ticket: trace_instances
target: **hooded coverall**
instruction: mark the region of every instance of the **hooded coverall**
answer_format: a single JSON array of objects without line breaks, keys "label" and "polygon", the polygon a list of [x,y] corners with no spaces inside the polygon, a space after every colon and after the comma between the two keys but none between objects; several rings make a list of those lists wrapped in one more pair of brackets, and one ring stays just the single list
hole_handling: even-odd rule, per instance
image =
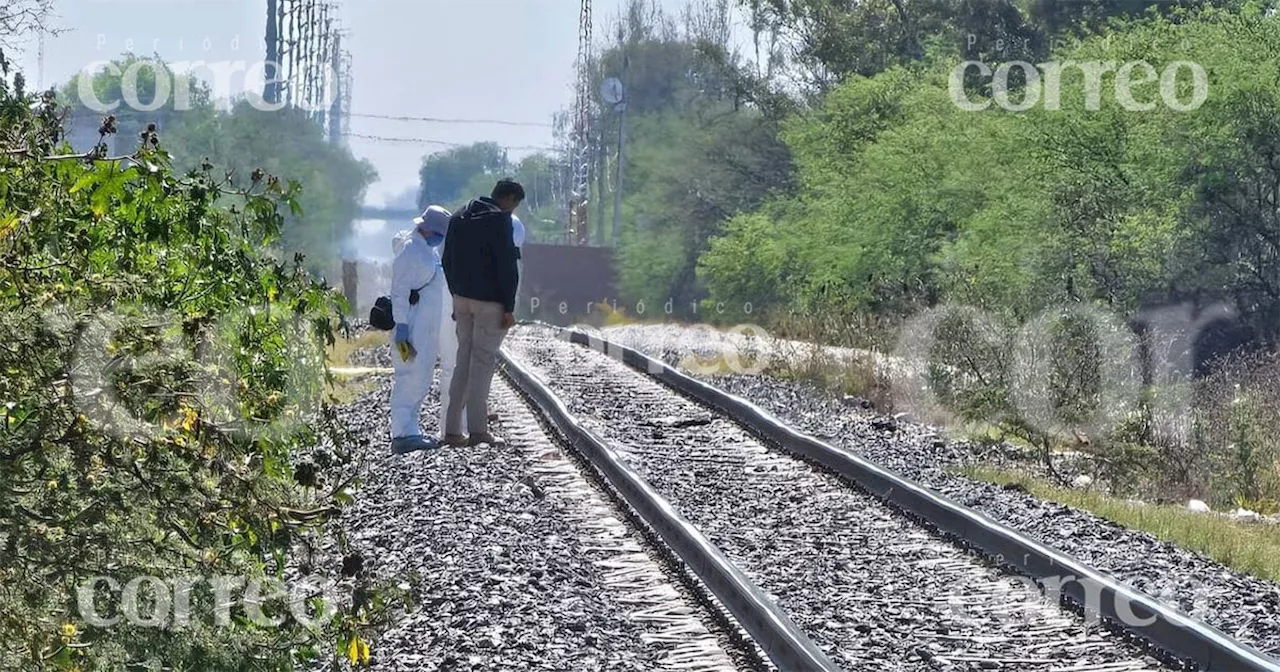
[{"label": "hooded coverall", "polygon": [[[393,241],[395,257],[392,267],[391,297],[393,313],[397,323],[409,325],[410,342],[418,353],[410,363],[403,361],[393,339],[392,357],[395,374],[390,406],[392,438],[423,436],[419,423],[421,407],[433,381],[442,317],[445,310],[447,288],[438,248],[430,245],[417,229],[399,232]],[[415,305],[410,304],[410,292],[418,288],[419,299]]]},{"label": "hooded coverall", "polygon": [[[446,425],[446,418],[449,402],[450,388],[457,359],[458,346],[456,329],[452,318],[452,301],[443,301],[439,340],[441,376],[440,381],[440,391],[441,405],[439,413],[439,427],[442,433]],[[517,249],[522,248],[526,235],[525,228],[520,220],[513,213],[512,217],[513,231],[513,241]],[[470,432],[464,407],[461,430],[465,433]]]}]

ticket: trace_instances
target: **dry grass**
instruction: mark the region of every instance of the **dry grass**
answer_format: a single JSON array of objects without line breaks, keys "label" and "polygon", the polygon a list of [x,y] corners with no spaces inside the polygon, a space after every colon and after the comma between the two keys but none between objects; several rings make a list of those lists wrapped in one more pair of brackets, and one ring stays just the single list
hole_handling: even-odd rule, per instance
[{"label": "dry grass", "polygon": [[[335,339],[335,344],[327,349],[326,358],[330,367],[346,367],[352,365],[351,358],[356,351],[380,346],[386,344],[387,338],[385,332],[369,331],[355,338],[347,339],[339,337]],[[360,395],[376,386],[377,382],[377,374],[340,375],[336,373],[330,394],[334,402],[341,405],[353,403]]]},{"label": "dry grass", "polygon": [[[1027,371],[1011,365],[1008,335],[1000,324],[988,325],[963,311],[939,316],[922,381],[899,377],[895,370],[876,366],[874,358],[834,356],[828,348],[798,348],[794,357],[775,359],[768,373],[778,378],[808,382],[834,393],[871,399],[880,413],[890,410],[889,401],[918,419],[982,445],[994,446],[1009,442],[1028,451],[1055,475],[1054,464],[1067,457],[1093,477],[1094,490],[1081,491],[1009,469],[1007,455],[1001,450],[994,461],[965,474],[991,483],[1018,483],[1040,498],[1075,507],[1205,555],[1235,569],[1280,582],[1280,526],[1250,525],[1215,515],[1195,514],[1170,503],[1202,498],[1217,509],[1237,506],[1266,514],[1280,509],[1280,382],[1280,355],[1271,353],[1240,356],[1219,362],[1212,375],[1185,383],[1194,391],[1190,410],[1172,416],[1164,406],[1183,397],[1163,388],[1143,389],[1135,407],[1110,431],[1086,436],[1073,429],[1098,406],[1114,407],[1097,373],[1132,362],[1113,362],[1088,346],[1100,337],[1083,324],[1064,320],[1043,355],[1056,364],[1046,382],[1022,380]],[[815,343],[837,343],[874,348],[883,330],[873,322],[840,324],[797,316],[784,325],[792,338]],[[1040,429],[1011,404],[1013,388],[1051,396],[1062,422],[1050,429]],[[932,400],[914,395],[923,381],[933,393]],[[1131,498],[1161,503],[1150,505],[1132,503]]]},{"label": "dry grass", "polygon": [[628,316],[625,311],[620,309],[616,310],[606,302],[599,302],[596,307],[601,318],[603,327],[609,327],[631,325],[641,323],[638,319]]},{"label": "dry grass", "polygon": [[339,337],[335,339],[335,344],[327,349],[326,355],[329,366],[351,366],[351,355],[358,350],[378,347],[385,344],[388,339],[385,332],[373,331],[368,331],[356,338],[348,339]]},{"label": "dry grass", "polygon": [[747,352],[733,357],[727,357],[721,354],[717,354],[713,356],[703,356],[695,354],[687,355],[677,363],[676,367],[686,373],[695,376],[722,376],[761,373],[765,373],[765,367],[760,365],[760,360]]},{"label": "dry grass", "polygon": [[871,401],[879,412],[885,413],[894,411],[894,399],[891,374],[871,356],[854,353],[838,356],[821,347],[809,347],[797,352],[785,352],[772,358],[766,373],[775,378],[810,384],[840,396],[857,396]]},{"label": "dry grass", "polygon": [[980,466],[972,466],[957,470],[960,474],[975,480],[1001,485],[1019,484],[1035,497],[1079,509],[1127,528],[1142,531],[1183,548],[1200,553],[1230,568],[1267,580],[1280,582],[1280,525],[1238,522],[1221,516],[1192,512],[1180,506],[1142,504],[1112,497],[1096,491],[1063,488],[1021,473]]}]

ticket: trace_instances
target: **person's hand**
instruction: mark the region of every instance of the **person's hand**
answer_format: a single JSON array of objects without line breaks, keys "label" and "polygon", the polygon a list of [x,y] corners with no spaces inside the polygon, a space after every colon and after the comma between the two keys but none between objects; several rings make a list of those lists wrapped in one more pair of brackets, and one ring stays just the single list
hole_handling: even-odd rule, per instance
[{"label": "person's hand", "polygon": [[407,363],[413,361],[416,357],[416,350],[410,340],[410,333],[408,324],[397,324],[396,326],[394,339],[395,345],[403,361]]},{"label": "person's hand", "polygon": [[502,321],[502,327],[505,331],[505,329],[509,329],[515,325],[515,319],[513,313],[507,312],[503,314]]}]

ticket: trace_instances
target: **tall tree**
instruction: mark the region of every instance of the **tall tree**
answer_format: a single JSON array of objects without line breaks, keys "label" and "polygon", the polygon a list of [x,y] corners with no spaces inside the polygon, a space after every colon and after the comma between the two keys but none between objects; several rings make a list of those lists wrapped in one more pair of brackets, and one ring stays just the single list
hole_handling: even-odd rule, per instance
[{"label": "tall tree", "polygon": [[[1104,77],[1099,109],[1087,108],[1080,73],[1062,79],[1061,109],[960,111],[949,98],[946,60],[934,69],[895,68],[870,78],[852,78],[832,91],[816,112],[792,121],[784,135],[800,169],[800,192],[769,204],[762,214],[736,217],[701,259],[704,277],[716,297],[739,300],[765,286],[785,287],[781,301],[801,309],[872,311],[899,316],[942,300],[957,300],[1027,317],[1059,302],[1092,301],[1131,318],[1145,307],[1190,300],[1202,305],[1222,301],[1236,307],[1244,324],[1266,343],[1280,340],[1280,225],[1276,215],[1280,121],[1280,73],[1271,54],[1280,53],[1280,23],[1260,13],[1208,10],[1171,18],[1149,17],[1070,47],[1062,56],[1072,60],[1125,62],[1141,57],[1154,63],[1195,62],[1206,70],[1207,98],[1192,112],[1170,108],[1156,81],[1131,88],[1134,99],[1153,107],[1136,112],[1114,94],[1115,74]],[[1176,93],[1182,104],[1193,98],[1192,81],[1185,71]]]},{"label": "tall tree", "polygon": [[[695,274],[699,255],[729,216],[756,208],[770,196],[790,188],[790,154],[778,136],[781,105],[776,105],[741,58],[730,50],[730,5],[719,0],[710,0],[685,12],[682,23],[671,19],[649,3],[638,0],[631,5],[619,40],[600,56],[606,73],[626,65],[628,140],[622,239],[617,246],[622,290],[629,300],[664,303],[669,299],[686,308],[703,295]],[[600,121],[606,132],[606,147],[616,147],[618,116],[609,114]],[[596,197],[612,198],[612,190]]]},{"label": "tall tree", "polygon": [[[326,268],[347,235],[376,172],[368,162],[356,159],[346,148],[328,143],[322,127],[302,111],[292,108],[262,112],[243,100],[227,111],[215,107],[208,84],[173,72],[161,59],[128,55],[94,73],[76,75],[62,89],[62,99],[71,106],[73,116],[99,118],[103,115],[90,107],[116,104],[112,111],[119,133],[118,145],[135,146],[139,135],[151,124],[158,125],[158,139],[173,158],[177,171],[197,169],[207,161],[218,168],[246,176],[259,168],[297,182],[300,186],[299,213],[286,213],[281,246],[286,253],[302,252],[318,268]],[[162,104],[152,111],[136,110],[129,101],[137,101],[151,107],[160,95]],[[81,100],[85,92],[92,93],[93,100]]]},{"label": "tall tree", "polygon": [[5,0],[0,5],[0,62],[3,62],[3,49],[11,46],[11,40],[24,37],[36,31],[47,30],[49,17],[53,6],[53,0]]},{"label": "tall tree", "polygon": [[518,213],[525,224],[529,241],[562,242],[561,203],[557,202],[556,183],[564,168],[547,154],[534,153],[514,163],[501,145],[490,142],[481,142],[430,155],[424,159],[419,190],[419,205],[440,204],[450,208],[459,207],[476,196],[487,195],[497,180],[503,177],[512,177],[521,183],[526,191],[526,199]]},{"label": "tall tree", "polygon": [[446,204],[451,207],[474,196],[469,189],[477,175],[494,175],[506,171],[509,167],[506,154],[502,147],[493,142],[480,142],[425,156],[420,172],[420,188],[419,207],[425,207],[431,204]]}]

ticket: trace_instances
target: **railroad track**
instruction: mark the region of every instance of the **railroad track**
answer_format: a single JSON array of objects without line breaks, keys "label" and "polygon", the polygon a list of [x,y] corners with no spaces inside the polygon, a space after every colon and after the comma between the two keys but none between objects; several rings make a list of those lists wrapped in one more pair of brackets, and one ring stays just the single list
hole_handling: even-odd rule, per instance
[{"label": "railroad track", "polygon": [[[690,378],[635,351],[575,333],[534,326],[513,330],[504,349],[504,374],[554,429],[694,574],[710,598],[734,619],[778,669],[790,670],[856,670],[975,669],[1128,671],[1177,669],[1280,670],[1276,662],[1098,572],[858,458],[786,428],[750,404]],[[1042,586],[1058,586],[1060,600],[1042,598]]]},{"label": "railroad track", "polygon": [[415,605],[376,636],[370,669],[391,672],[420,672],[424,670],[511,670],[655,672],[731,672],[760,669],[763,656],[747,635],[712,610],[684,569],[674,563],[581,467],[543,427],[538,416],[505,381],[497,380],[491,392],[507,445],[425,451],[404,456],[388,455],[385,445],[385,412],[390,384],[371,389],[341,412],[352,434],[368,437],[371,453],[358,498],[342,515],[350,546],[327,552],[359,558],[369,576],[395,580],[412,589]]}]

